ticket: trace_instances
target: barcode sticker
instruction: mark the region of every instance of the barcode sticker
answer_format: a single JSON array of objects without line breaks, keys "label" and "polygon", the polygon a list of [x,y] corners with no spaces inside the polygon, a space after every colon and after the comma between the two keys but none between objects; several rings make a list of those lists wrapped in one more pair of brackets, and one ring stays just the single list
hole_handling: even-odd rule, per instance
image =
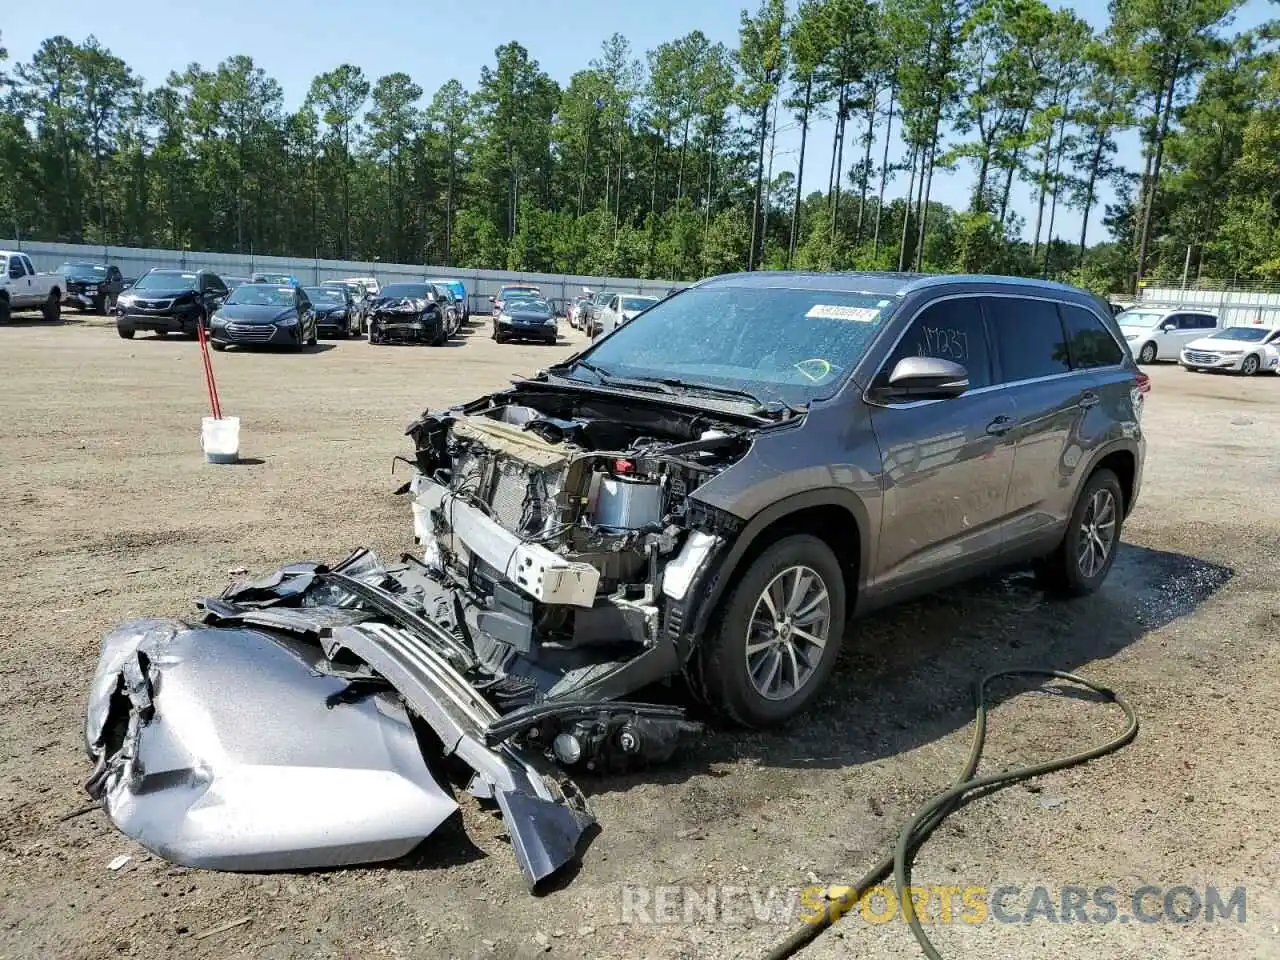
[{"label": "barcode sticker", "polygon": [[866,323],[875,322],[880,315],[880,310],[875,308],[822,304],[814,304],[806,314],[806,318],[845,320]]}]

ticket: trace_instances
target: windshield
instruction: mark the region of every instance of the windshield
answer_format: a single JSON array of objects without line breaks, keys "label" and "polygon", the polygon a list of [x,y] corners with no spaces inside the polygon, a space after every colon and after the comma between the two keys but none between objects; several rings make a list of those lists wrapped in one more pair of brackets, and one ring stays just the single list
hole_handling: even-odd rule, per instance
[{"label": "windshield", "polygon": [[646,309],[651,306],[656,302],[656,298],[638,297],[622,297],[622,309],[625,311],[641,311]]},{"label": "windshield", "polygon": [[1117,323],[1121,326],[1148,329],[1156,325],[1166,314],[1162,311],[1146,311],[1130,309],[1122,312],[1116,316]]},{"label": "windshield", "polygon": [[1272,332],[1269,328],[1249,327],[1235,327],[1226,329],[1211,336],[1210,339],[1216,339],[1253,342],[1261,342]]},{"label": "windshield", "polygon": [[618,328],[584,355],[590,368],[580,363],[570,366],[569,376],[587,381],[616,377],[744,390],[764,402],[780,400],[794,407],[832,395],[862,356],[897,300],[870,293],[715,285],[662,301],[631,322]]},{"label": "windshield", "polygon": [[541,311],[550,312],[550,305],[545,299],[538,297],[521,296],[521,297],[508,299],[507,306],[510,308],[518,309],[522,311]]},{"label": "windshield", "polygon": [[396,299],[400,298],[419,299],[426,299],[431,289],[429,285],[421,283],[395,283],[383,287],[380,294],[382,298]]},{"label": "windshield", "polygon": [[104,266],[89,264],[64,264],[62,268],[63,273],[67,278],[84,279],[105,280],[106,270]]},{"label": "windshield", "polygon": [[196,280],[196,273],[167,270],[165,271],[154,271],[139,279],[133,288],[137,290],[150,290],[154,289],[169,290],[177,288],[194,287]]},{"label": "windshield", "polygon": [[230,305],[247,305],[291,307],[295,305],[295,292],[291,286],[274,286],[262,283],[250,283],[238,286],[231,293],[225,302]]},{"label": "windshield", "polygon": [[540,292],[537,288],[525,287],[511,287],[501,289],[499,295],[499,299],[507,299],[517,297],[534,297],[541,296]]},{"label": "windshield", "polygon": [[289,275],[279,274],[255,274],[253,278],[254,282],[270,284],[292,284],[293,280]]},{"label": "windshield", "polygon": [[346,304],[344,293],[341,288],[325,287],[308,287],[304,289],[309,298],[315,303]]},{"label": "windshield", "polygon": [[602,306],[606,304],[611,300],[613,295],[609,293],[602,293],[600,294],[596,294],[592,301],[593,304]]}]

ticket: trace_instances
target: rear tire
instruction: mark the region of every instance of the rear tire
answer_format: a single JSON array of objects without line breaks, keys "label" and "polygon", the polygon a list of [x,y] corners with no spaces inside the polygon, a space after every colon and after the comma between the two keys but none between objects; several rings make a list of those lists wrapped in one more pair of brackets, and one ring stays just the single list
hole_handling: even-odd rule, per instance
[{"label": "rear tire", "polygon": [[56,289],[50,292],[43,308],[43,316],[46,321],[51,322],[56,322],[60,320],[61,312],[61,301],[60,294]]},{"label": "rear tire", "polygon": [[1152,342],[1148,342],[1142,347],[1138,357],[1138,362],[1145,365],[1149,365],[1156,362],[1158,351],[1156,344]]},{"label": "rear tire", "polygon": [[1085,484],[1072,511],[1063,540],[1055,551],[1041,560],[1034,567],[1037,579],[1048,592],[1067,597],[1081,597],[1095,592],[1105,581],[1119,548],[1124,518],[1124,495],[1118,478],[1111,470],[1103,468],[1095,471]]},{"label": "rear tire", "polygon": [[809,534],[796,534],[776,542],[754,560],[731,588],[718,627],[706,636],[698,653],[701,684],[711,704],[729,719],[744,726],[760,728],[782,723],[807,707],[823,687],[837,659],[845,625],[846,591],[843,572],[835,554],[825,542]]}]

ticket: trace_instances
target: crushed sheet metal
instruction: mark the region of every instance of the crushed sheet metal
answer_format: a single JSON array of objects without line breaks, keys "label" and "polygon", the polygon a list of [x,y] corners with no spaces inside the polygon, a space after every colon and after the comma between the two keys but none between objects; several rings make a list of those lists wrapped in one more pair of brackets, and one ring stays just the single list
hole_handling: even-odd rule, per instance
[{"label": "crushed sheet metal", "polygon": [[558,780],[536,767],[534,758],[506,745],[492,749],[485,744],[485,732],[501,716],[435,649],[407,631],[383,624],[370,623],[338,628],[323,641],[327,657],[335,660],[343,650],[362,660],[393,685],[410,706],[438,735],[447,754],[455,754],[476,771],[478,782],[471,791],[477,796],[494,798],[501,809],[514,851],[530,890],[576,858],[579,841],[595,821],[577,787],[565,777]]},{"label": "crushed sheet metal", "polygon": [[87,748],[97,767],[87,786],[120,831],[167,860],[187,866],[227,870],[295,869],[346,865],[392,859],[408,853],[456,810],[456,802],[433,781],[405,709],[393,694],[383,691],[330,708],[326,702],[345,691],[347,680],[326,674],[321,650],[303,640],[255,629],[194,627],[175,620],[142,620],[121,625],[106,636],[92,686],[86,721]]}]

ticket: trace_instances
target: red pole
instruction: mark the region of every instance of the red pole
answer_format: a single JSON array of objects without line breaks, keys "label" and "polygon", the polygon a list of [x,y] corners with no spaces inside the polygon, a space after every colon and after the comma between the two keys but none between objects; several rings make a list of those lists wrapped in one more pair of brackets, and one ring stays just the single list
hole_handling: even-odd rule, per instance
[{"label": "red pole", "polygon": [[213,374],[211,360],[208,349],[207,339],[202,319],[197,319],[197,336],[202,357],[207,390],[209,397],[212,415],[216,419],[221,419],[220,402]]}]

